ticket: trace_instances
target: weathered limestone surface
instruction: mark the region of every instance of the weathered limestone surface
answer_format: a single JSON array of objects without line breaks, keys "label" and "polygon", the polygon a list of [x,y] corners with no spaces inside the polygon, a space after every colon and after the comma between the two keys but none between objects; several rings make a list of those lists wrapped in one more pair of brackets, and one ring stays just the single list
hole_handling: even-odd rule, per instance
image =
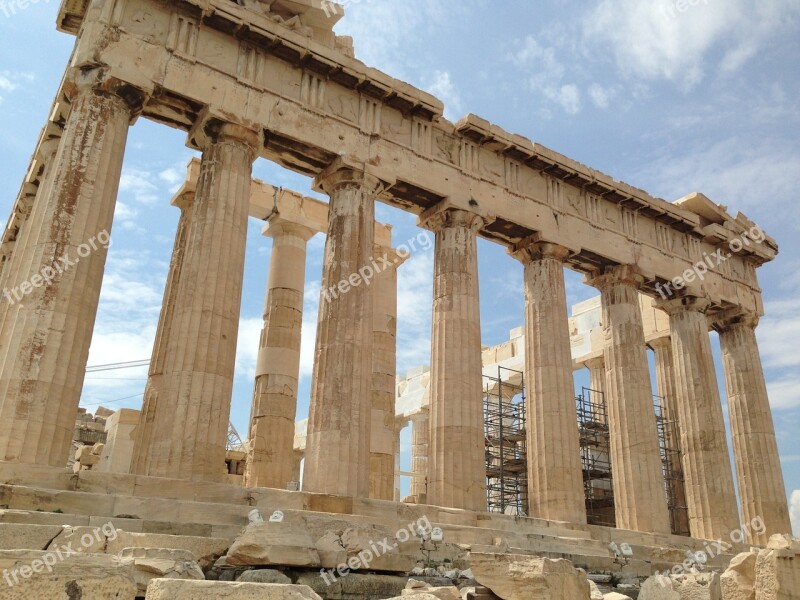
[{"label": "weathered limestone surface", "polygon": [[739,525],[738,513],[724,421],[705,313],[709,306],[708,302],[701,298],[686,296],[661,304],[670,316],[670,323],[676,394],[681,436],[682,463],[684,468],[685,486],[691,534],[700,539],[719,539],[728,537]]},{"label": "weathered limestone surface", "polygon": [[267,487],[285,489],[290,481],[295,481],[293,469],[293,449],[300,361],[300,352],[306,265],[307,242],[316,233],[310,228],[273,217],[265,229],[265,234],[273,239],[264,316],[264,325],[261,334],[252,407],[245,483],[251,487]]},{"label": "weathered limestone surface", "polygon": [[[69,451],[97,309],[107,252],[105,235],[110,234],[128,130],[134,111],[130,103],[117,94],[117,82],[96,83],[88,72],[86,85],[76,93],[60,146],[54,160],[53,175],[37,196],[26,230],[5,270],[7,285],[29,293],[13,303],[3,300],[0,309],[0,414],[0,459],[56,466],[64,466]],[[128,98],[138,100],[138,94],[129,94]]]},{"label": "weathered limestone surface", "polygon": [[[665,427],[665,442],[669,448],[681,450],[680,430],[680,422],[676,389],[674,364],[671,339],[667,337],[659,337],[648,342],[654,354],[657,388],[660,399],[662,416],[669,425]],[[668,483],[671,487],[670,492],[676,506],[686,507],[686,495],[681,456],[669,454],[668,458],[670,471],[674,477]],[[690,532],[688,509],[671,512],[672,523],[675,530],[682,532]]]},{"label": "weathered limestone surface", "polygon": [[51,525],[34,525],[11,523],[0,524],[0,550],[17,550],[21,549],[36,550],[45,550],[52,539],[60,535],[63,527]]},{"label": "weathered limestone surface", "polygon": [[768,549],[759,551],[756,561],[755,582],[756,600],[800,600],[800,552],[796,549]]},{"label": "weathered limestone surface", "polygon": [[414,600],[420,600],[425,597],[434,598],[441,600],[461,600],[461,595],[458,589],[454,586],[434,586],[426,582],[410,579],[401,594],[402,598],[410,597]]},{"label": "weathered limestone surface", "polygon": [[243,583],[266,583],[291,584],[292,582],[290,578],[281,571],[273,569],[259,569],[246,571],[236,580]]},{"label": "weathered limestone surface", "polygon": [[435,249],[433,319],[431,366],[430,439],[428,467],[428,500],[429,504],[472,510],[486,510],[486,497],[482,389],[481,343],[476,231],[485,223],[482,218],[472,213],[437,206],[420,216],[419,224],[435,232]]},{"label": "weathered limestone surface", "polygon": [[622,266],[609,269],[590,280],[590,284],[600,289],[602,298],[603,324],[605,334],[606,390],[605,398],[608,408],[617,528],[668,534],[670,527],[652,397],[652,392],[637,289],[642,280],[632,267]]},{"label": "weathered limestone surface", "polygon": [[396,368],[397,292],[397,269],[404,260],[391,248],[375,245],[373,257],[381,269],[372,282],[373,304],[371,425],[370,429],[369,498],[395,500],[395,457],[399,434],[395,429]]},{"label": "weathered limestone surface", "polygon": [[259,134],[232,124],[211,124],[196,132],[200,144],[204,147],[201,169],[179,282],[160,388],[168,402],[159,404],[169,411],[169,417],[157,416],[149,450],[146,475],[220,481],[224,475],[224,456],[227,437],[241,299],[252,165],[261,142]]},{"label": "weathered limestone surface", "polygon": [[202,568],[206,568],[210,566],[221,556],[225,554],[231,544],[230,540],[222,538],[146,533],[135,533],[123,531],[117,531],[116,538],[108,540],[106,552],[110,554],[117,554],[128,548],[166,548],[189,551]]},{"label": "weathered limestone surface", "polygon": [[722,596],[723,600],[755,600],[755,578],[756,562],[758,556],[756,552],[746,552],[738,555],[733,559],[725,572],[721,575],[720,579]]},{"label": "weathered limestone surface", "polygon": [[283,522],[250,523],[230,547],[225,558],[226,564],[233,566],[267,566],[272,565],[310,567],[320,566],[320,557],[313,540],[302,517],[287,516]]},{"label": "weathered limestone surface", "polygon": [[136,434],[140,417],[140,411],[131,409],[122,408],[114,412],[106,421],[106,428],[107,438],[100,454],[100,459],[96,468],[99,471],[117,473],[130,473]]},{"label": "weathered limestone surface", "polygon": [[788,512],[784,482],[763,370],[755,333],[757,319],[753,317],[739,317],[715,323],[715,327],[719,333],[725,376],[738,487],[742,506],[742,521],[749,523],[760,516],[766,525],[763,535],[752,530],[749,542],[763,546],[772,534],[785,534],[792,530]]},{"label": "weathered limestone surface", "polygon": [[720,584],[720,577],[718,573],[700,573],[696,574],[689,574],[675,575],[671,576],[674,590],[678,593],[680,600],[722,600],[722,596]]},{"label": "weathered limestone surface", "polygon": [[394,576],[370,574],[366,575],[351,572],[345,577],[336,576],[335,581],[331,581],[333,577],[328,573],[327,582],[318,571],[298,575],[296,583],[300,585],[306,585],[326,599],[335,600],[362,600],[366,598],[386,598],[400,595],[406,584],[406,578]]},{"label": "weathered limestone surface", "polygon": [[359,279],[359,271],[370,265],[374,242],[374,199],[383,187],[382,182],[363,171],[345,168],[337,164],[317,179],[317,183],[330,197],[328,237],[326,243],[315,353],[303,488],[312,492],[368,498],[372,376],[372,326],[373,304],[371,289]]},{"label": "weathered limestone surface", "polygon": [[139,595],[144,595],[151,580],[161,578],[195,580],[205,580],[204,574],[191,552],[183,550],[152,548],[127,548],[119,553],[120,559],[133,559],[134,567],[134,579],[136,583]]},{"label": "weathered limestone surface", "polygon": [[514,249],[514,255],[523,262],[525,269],[526,379],[528,391],[527,414],[528,482],[529,514],[533,517],[580,524],[586,522],[586,513],[583,482],[568,323],[568,312],[564,279],[564,259],[570,254],[567,248],[530,240],[523,242]]},{"label": "weathered limestone surface", "polygon": [[544,600],[560,600],[565,599],[588,600],[590,593],[589,585],[584,571],[575,568],[569,561],[562,559],[554,560],[529,556],[505,554],[483,554],[473,552],[468,556],[474,576],[477,582],[486,587],[505,600],[529,600],[533,598]]},{"label": "weathered limestone surface", "polygon": [[140,424],[134,432],[134,446],[130,473],[145,474],[150,460],[149,453],[152,449],[153,438],[159,427],[165,427],[164,421],[172,419],[168,400],[159,405],[159,399],[163,394],[161,383],[167,352],[173,332],[174,318],[179,286],[192,218],[195,196],[195,189],[190,189],[177,196],[174,203],[180,210],[180,214],[156,333],[140,417]]},{"label": "weathered limestone surface", "polygon": [[224,598],[228,600],[323,600],[307,586],[297,585],[268,584],[209,581],[194,581],[167,579],[152,580],[147,589],[146,600],[196,600],[200,598]]},{"label": "weathered limestone surface", "polygon": [[605,381],[606,377],[605,366],[605,360],[603,356],[600,356],[587,360],[584,365],[589,369],[590,379],[590,387],[591,391],[597,392],[603,396],[605,392]]},{"label": "weathered limestone surface", "polygon": [[[52,565],[52,572],[48,572],[43,562],[48,553],[18,550],[16,551],[0,551],[0,569],[5,580],[0,583],[0,600],[29,600],[33,599],[62,600],[134,600],[137,588],[134,579],[134,566],[132,559],[122,559],[115,556],[92,554],[72,555],[62,560],[52,560],[53,554],[49,554]],[[13,585],[8,585],[9,578]]]}]

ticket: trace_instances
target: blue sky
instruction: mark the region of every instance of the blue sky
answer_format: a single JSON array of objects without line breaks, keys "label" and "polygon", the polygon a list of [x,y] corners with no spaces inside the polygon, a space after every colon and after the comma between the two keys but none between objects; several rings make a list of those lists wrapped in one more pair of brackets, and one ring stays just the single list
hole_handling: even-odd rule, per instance
[{"label": "blue sky", "polygon": [[[800,5],[794,0],[687,0],[686,4],[664,0],[403,0],[352,0],[336,32],[354,37],[357,56],[366,63],[435,94],[445,102],[447,119],[456,120],[469,111],[670,201],[696,191],[751,217],[781,244],[779,259],[759,271],[767,312],[758,332],[771,398],[784,471],[798,531],[800,524],[800,356],[796,349],[800,326],[796,300],[800,292],[800,206],[796,189],[800,173]],[[131,130],[90,365],[149,358],[178,214],[168,203],[191,156],[183,133],[141,120]],[[0,220],[7,217],[75,38],[55,32],[56,0],[43,0],[13,14],[0,8],[0,178]],[[270,247],[257,221],[250,224],[232,419],[242,435],[246,432]],[[523,319],[522,269],[499,245],[479,243],[483,343],[500,344]],[[400,270],[398,368],[400,372],[429,361],[432,253],[415,254]],[[139,407],[146,375],[145,369],[89,374],[82,399],[83,406]],[[306,416],[324,239],[320,235],[310,241],[299,418]],[[257,178],[310,194],[310,181],[260,159],[253,170]],[[413,216],[379,205],[378,219],[394,224],[397,244],[419,235]],[[567,273],[569,299],[572,304],[596,294],[576,274]],[[723,401],[724,387],[717,340],[713,335]],[[404,468],[408,468],[408,434],[404,439]]]}]

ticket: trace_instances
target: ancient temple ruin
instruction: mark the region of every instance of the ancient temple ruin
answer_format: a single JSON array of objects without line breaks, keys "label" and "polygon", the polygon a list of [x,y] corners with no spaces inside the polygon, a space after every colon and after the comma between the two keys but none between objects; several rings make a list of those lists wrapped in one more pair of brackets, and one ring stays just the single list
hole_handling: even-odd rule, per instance
[{"label": "ancient temple ruin", "polygon": [[[777,256],[777,244],[750,220],[694,193],[670,204],[471,114],[451,124],[437,98],[357,61],[352,40],[332,32],[343,8],[323,0],[62,0],[57,27],[76,36],[75,46],[2,239],[0,289],[32,281],[26,302],[4,302],[0,311],[0,471],[3,475],[1,524],[22,524],[46,538],[52,527],[115,524],[125,542],[103,545],[107,569],[122,569],[149,549],[191,550],[205,571],[227,551],[228,567],[242,556],[230,545],[254,508],[296,524],[329,518],[396,531],[423,516],[444,532],[449,564],[469,565],[466,552],[566,557],[585,570],[611,568],[621,559],[641,578],[683,562],[686,549],[697,550],[757,519],[764,520],[712,563],[722,571],[744,545],[766,547],[772,535],[791,531],[774,429],[755,332],[763,307],[756,269]],[[111,229],[128,129],[140,117],[187,132],[187,146],[202,152],[173,202],[180,216],[142,410],[134,432],[130,472],[66,471],[107,255],[105,247],[84,255],[83,246]],[[516,514],[488,513],[484,367],[478,295],[477,237],[505,246],[524,266],[525,326],[511,358],[526,387],[525,427],[525,507]],[[376,200],[409,212],[435,236],[432,348],[423,401],[411,412],[396,391],[397,270],[405,257],[392,248],[391,227],[375,222]],[[262,219],[273,246],[243,485],[226,483],[225,461],[248,223],[250,218]],[[295,427],[306,244],[318,232],[327,236],[319,316],[310,415],[305,432],[302,491],[289,491],[298,478]],[[575,367],[588,368],[604,412],[615,527],[596,525],[587,516],[585,445],[573,379]],[[676,531],[646,352],[648,345],[656,352],[658,389],[677,439],[686,538]],[[252,179],[253,162],[261,158],[312,178],[328,204],[288,192],[277,202],[274,188]],[[600,294],[592,333],[570,327],[563,268],[579,271]],[[396,502],[398,414],[415,423],[412,499]],[[735,458],[731,463],[708,331],[720,333]],[[258,563],[318,569],[335,567],[318,542],[306,563]],[[373,286],[357,285],[357,275],[379,257],[387,259]],[[402,572],[416,546],[373,571]],[[634,559],[607,551],[610,542],[635,545]],[[80,257],[69,270],[51,269],[60,256]],[[186,598],[156,590],[148,598]]]}]

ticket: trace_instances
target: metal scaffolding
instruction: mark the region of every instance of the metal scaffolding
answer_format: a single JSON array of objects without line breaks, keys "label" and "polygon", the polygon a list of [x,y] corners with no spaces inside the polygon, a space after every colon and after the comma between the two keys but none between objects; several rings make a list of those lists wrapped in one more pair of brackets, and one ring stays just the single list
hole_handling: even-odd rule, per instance
[{"label": "metal scaffolding", "polygon": [[526,439],[526,401],[523,372],[498,366],[497,377],[484,375],[484,419],[487,483],[487,508],[489,512],[522,515],[528,515]]},{"label": "metal scaffolding", "polygon": [[602,392],[583,387],[581,394],[575,399],[578,419],[587,519],[589,524],[613,527],[616,525],[611,461],[610,454],[610,442],[607,407]]},{"label": "metal scaffolding", "polygon": [[665,487],[668,503],[672,533],[676,535],[689,536],[688,508],[686,504],[685,482],[681,465],[681,454],[678,430],[678,422],[668,414],[663,397],[654,396],[654,400],[658,433]]}]

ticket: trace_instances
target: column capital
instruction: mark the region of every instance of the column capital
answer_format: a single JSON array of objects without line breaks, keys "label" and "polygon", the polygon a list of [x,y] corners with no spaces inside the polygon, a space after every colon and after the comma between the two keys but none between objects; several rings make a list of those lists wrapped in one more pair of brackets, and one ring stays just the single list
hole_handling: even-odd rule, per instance
[{"label": "column capital", "polygon": [[377,176],[369,164],[353,160],[348,157],[339,157],[325,169],[316,176],[313,183],[313,189],[331,195],[337,190],[351,186],[366,188],[370,195],[377,196],[392,186],[394,182],[385,180]]},{"label": "column capital", "polygon": [[151,94],[152,90],[145,90],[109,75],[106,68],[96,68],[87,70],[76,70],[74,79],[65,89],[65,94],[74,101],[75,96],[88,92],[117,97],[125,103],[131,112],[131,122],[135,120],[141,112],[145,103]]},{"label": "column capital", "polygon": [[596,368],[600,368],[605,366],[605,359],[604,355],[600,354],[600,355],[587,359],[582,362],[585,368],[591,369]]},{"label": "column capital", "polygon": [[461,209],[453,207],[446,200],[425,211],[418,217],[418,226],[429,230],[435,233],[441,230],[451,228],[465,228],[477,234],[482,228],[491,223],[494,219]]},{"label": "column capital", "polygon": [[646,343],[651,349],[655,350],[665,348],[671,348],[671,336],[662,336],[650,340]]},{"label": "column capital", "polygon": [[275,239],[276,237],[288,234],[302,239],[305,243],[319,232],[300,223],[293,222],[282,218],[276,213],[269,217],[262,230],[262,235]]},{"label": "column capital", "polygon": [[511,256],[525,264],[538,260],[549,258],[564,262],[574,252],[568,248],[564,246],[541,239],[540,234],[535,234],[521,240],[509,248],[508,252]]},{"label": "column capital", "polygon": [[753,329],[758,325],[760,318],[757,314],[743,311],[739,309],[734,309],[713,315],[710,319],[712,328],[719,333],[723,333],[731,330],[737,327],[747,327]]},{"label": "column capital", "polygon": [[247,146],[251,154],[251,160],[255,160],[263,147],[263,132],[247,125],[231,122],[220,116],[212,114],[208,109],[203,109],[188,134],[188,145],[204,151],[214,144],[221,143],[238,143]]},{"label": "column capital", "polygon": [[713,304],[707,298],[686,294],[666,300],[656,299],[655,306],[671,316],[682,312],[691,311],[699,312],[705,314]]},{"label": "column capital", "polygon": [[628,284],[640,289],[645,279],[639,268],[635,265],[610,265],[598,269],[592,273],[588,273],[584,280],[586,284],[601,290],[608,286],[616,284]]},{"label": "column capital", "polygon": [[178,208],[182,211],[189,209],[194,204],[195,200],[195,191],[184,191],[179,193],[172,199],[172,205]]}]

